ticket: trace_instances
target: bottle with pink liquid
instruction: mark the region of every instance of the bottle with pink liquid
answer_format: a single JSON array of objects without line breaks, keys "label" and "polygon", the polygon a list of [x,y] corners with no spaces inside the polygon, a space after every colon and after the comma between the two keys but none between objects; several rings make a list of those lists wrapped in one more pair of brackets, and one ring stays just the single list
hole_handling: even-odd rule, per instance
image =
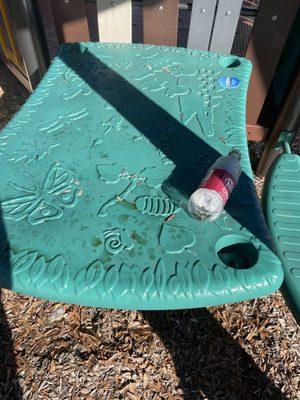
[{"label": "bottle with pink liquid", "polygon": [[231,150],[227,156],[223,156],[217,159],[215,163],[210,167],[205,177],[202,181],[199,187],[190,197],[188,207],[189,211],[193,216],[202,221],[206,220],[213,221],[221,214],[230,195],[237,183],[241,173],[241,168],[240,164],[241,154],[236,150]]}]

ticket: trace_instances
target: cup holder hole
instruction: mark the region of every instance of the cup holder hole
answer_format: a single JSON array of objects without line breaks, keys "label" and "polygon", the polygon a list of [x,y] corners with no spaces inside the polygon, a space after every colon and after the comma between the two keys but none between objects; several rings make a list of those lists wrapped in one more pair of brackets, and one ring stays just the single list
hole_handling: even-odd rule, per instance
[{"label": "cup holder hole", "polygon": [[246,241],[245,239],[241,239],[240,237],[231,236],[229,237],[225,237],[220,240],[217,245],[217,255],[221,262],[227,266],[231,268],[238,269],[247,269],[253,267],[257,263],[258,259],[258,251],[254,244]]},{"label": "cup holder hole", "polygon": [[225,57],[220,59],[220,65],[225,68],[235,68],[241,65],[241,62],[238,58],[230,56],[229,57]]}]

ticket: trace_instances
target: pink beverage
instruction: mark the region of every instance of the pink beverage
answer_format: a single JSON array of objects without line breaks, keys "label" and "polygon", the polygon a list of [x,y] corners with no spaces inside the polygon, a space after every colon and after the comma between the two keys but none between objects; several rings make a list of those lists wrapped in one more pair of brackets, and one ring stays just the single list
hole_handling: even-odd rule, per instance
[{"label": "pink beverage", "polygon": [[241,173],[241,168],[240,163],[241,155],[236,149],[229,152],[228,156],[222,156],[210,167],[205,177],[196,191],[190,196],[188,207],[189,211],[193,216],[202,221],[206,220],[213,221],[221,214],[230,195],[237,183]]}]

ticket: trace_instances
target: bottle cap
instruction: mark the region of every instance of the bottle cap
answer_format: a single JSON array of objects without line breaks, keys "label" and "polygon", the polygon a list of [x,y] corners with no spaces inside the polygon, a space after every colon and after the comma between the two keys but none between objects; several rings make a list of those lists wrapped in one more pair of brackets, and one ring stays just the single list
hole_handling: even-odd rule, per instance
[{"label": "bottle cap", "polygon": [[238,150],[234,149],[232,150],[227,154],[230,156],[238,160],[239,162],[241,159],[241,154]]}]

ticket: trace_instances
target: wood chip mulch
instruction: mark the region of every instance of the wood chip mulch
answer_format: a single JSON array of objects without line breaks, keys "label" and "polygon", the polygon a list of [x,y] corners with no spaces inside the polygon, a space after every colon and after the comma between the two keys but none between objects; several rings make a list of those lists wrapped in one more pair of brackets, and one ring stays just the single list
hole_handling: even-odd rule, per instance
[{"label": "wood chip mulch", "polygon": [[[120,399],[137,400],[142,399],[207,400],[255,400],[300,399],[300,331],[279,292],[265,298],[229,305],[204,309],[162,312],[142,312],[89,308],[50,302],[2,290],[0,308],[0,400],[11,399],[91,400]],[[0,65],[0,85],[4,93],[0,97],[0,127],[4,126],[25,100],[28,94],[4,67]],[[257,189],[261,190],[263,180],[256,178]],[[256,157],[261,150],[254,147],[252,157]]]}]

